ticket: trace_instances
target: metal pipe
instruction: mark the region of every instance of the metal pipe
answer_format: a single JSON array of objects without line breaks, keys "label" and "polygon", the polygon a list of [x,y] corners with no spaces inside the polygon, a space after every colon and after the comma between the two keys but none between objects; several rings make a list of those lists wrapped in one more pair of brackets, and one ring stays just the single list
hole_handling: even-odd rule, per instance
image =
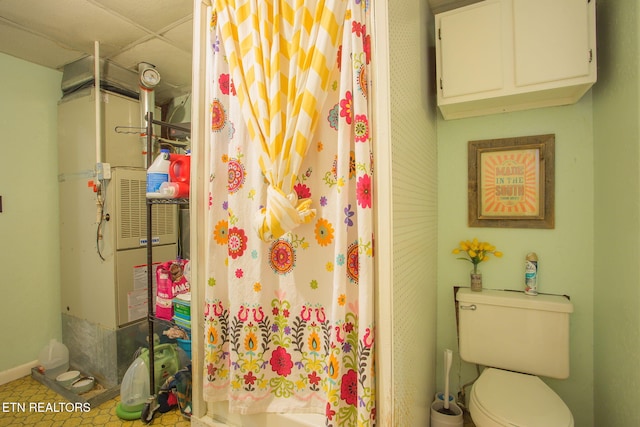
[{"label": "metal pipe", "polygon": [[[145,152],[154,148],[147,143],[147,138],[148,128],[153,129],[154,128],[145,125],[147,118],[147,114],[155,112],[155,93],[154,88],[160,81],[160,75],[153,65],[148,63],[143,62],[138,64],[140,96],[140,112],[141,128],[145,128],[145,131],[140,133],[143,155],[148,153]],[[145,155],[145,168],[150,167],[149,155]]]},{"label": "metal pipe", "polygon": [[95,98],[95,127],[96,163],[103,163],[102,151],[103,153],[102,128],[101,124],[102,122],[101,91],[100,60],[100,46],[99,41],[94,41],[94,64]]},{"label": "metal pipe", "polygon": [[[152,211],[152,205],[149,199],[146,199],[146,214],[147,236],[147,293],[148,322],[149,356],[150,384],[150,392],[151,396],[155,396],[155,363],[154,340],[154,322],[153,291],[153,260],[152,254],[153,250]],[[147,162],[151,164],[152,127],[153,113],[149,112],[147,117],[145,117],[147,123],[146,130],[147,137],[146,140],[148,145],[147,150]]]}]

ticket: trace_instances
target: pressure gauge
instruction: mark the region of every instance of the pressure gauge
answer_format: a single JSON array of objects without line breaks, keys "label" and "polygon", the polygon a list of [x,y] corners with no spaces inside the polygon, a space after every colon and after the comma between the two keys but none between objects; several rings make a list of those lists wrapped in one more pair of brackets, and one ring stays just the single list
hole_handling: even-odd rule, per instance
[{"label": "pressure gauge", "polygon": [[154,68],[146,68],[141,72],[140,77],[141,82],[144,86],[148,88],[152,88],[159,84],[160,80],[160,75],[158,71]]}]

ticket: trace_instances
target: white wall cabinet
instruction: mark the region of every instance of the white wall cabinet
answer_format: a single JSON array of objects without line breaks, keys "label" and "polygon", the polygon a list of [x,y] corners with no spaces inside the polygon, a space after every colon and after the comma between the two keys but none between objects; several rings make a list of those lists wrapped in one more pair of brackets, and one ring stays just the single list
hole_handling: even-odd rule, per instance
[{"label": "white wall cabinet", "polygon": [[595,0],[487,0],[436,15],[436,40],[438,104],[444,119],[452,119],[574,103],[578,101],[597,79],[596,58]]}]

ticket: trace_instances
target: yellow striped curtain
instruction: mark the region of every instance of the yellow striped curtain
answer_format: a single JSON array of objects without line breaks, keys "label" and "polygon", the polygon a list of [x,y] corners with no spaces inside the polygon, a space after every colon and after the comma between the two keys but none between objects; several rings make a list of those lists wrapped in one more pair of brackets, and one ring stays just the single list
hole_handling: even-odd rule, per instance
[{"label": "yellow striped curtain", "polygon": [[261,148],[260,168],[269,184],[266,205],[256,214],[255,227],[261,239],[265,241],[274,240],[301,224],[308,223],[316,216],[310,199],[299,200],[293,189],[319,119],[319,112],[325,99],[341,36],[347,2],[342,0],[216,0],[217,17],[233,80],[252,142]]}]

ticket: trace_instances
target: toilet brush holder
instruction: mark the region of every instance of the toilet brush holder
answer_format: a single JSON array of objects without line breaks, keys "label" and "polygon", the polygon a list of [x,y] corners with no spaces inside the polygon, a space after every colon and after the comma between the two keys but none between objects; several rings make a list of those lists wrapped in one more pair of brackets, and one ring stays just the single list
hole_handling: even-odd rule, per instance
[{"label": "toilet brush holder", "polygon": [[463,419],[463,411],[457,404],[449,402],[449,409],[453,414],[451,415],[442,413],[444,406],[444,401],[436,398],[436,399],[431,406],[431,427],[463,427],[464,420]]},{"label": "toilet brush holder", "polygon": [[[438,392],[440,393],[436,393],[434,400],[444,402],[444,393],[442,392]],[[450,404],[453,403],[455,403],[455,399],[453,395],[451,394],[449,394],[449,400]]]}]

